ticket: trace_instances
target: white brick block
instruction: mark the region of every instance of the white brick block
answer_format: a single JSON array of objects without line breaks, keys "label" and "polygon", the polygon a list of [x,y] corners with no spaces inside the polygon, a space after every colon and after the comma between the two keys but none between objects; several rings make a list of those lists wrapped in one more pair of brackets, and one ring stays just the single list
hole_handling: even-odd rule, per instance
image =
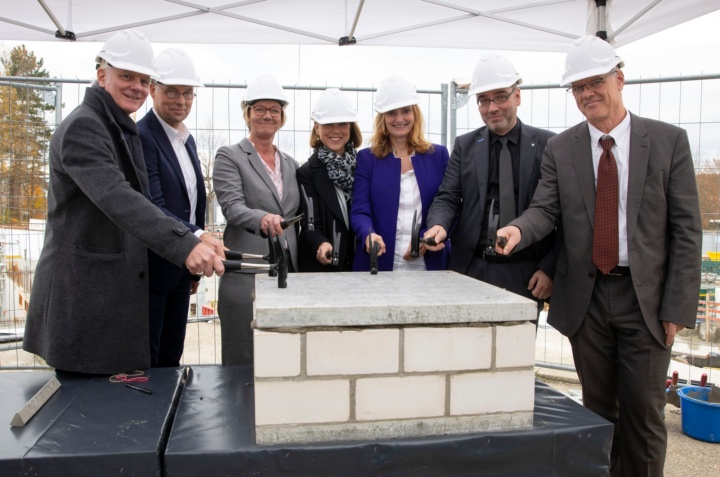
[{"label": "white brick block", "polygon": [[489,413],[523,411],[532,411],[534,407],[534,370],[524,370],[522,371],[490,372],[486,373],[471,373],[452,376],[450,383],[450,415],[465,415]]},{"label": "white brick block", "polygon": [[399,369],[399,329],[383,329],[381,330],[341,331],[307,332],[306,340],[306,367],[308,375],[351,375],[389,373],[397,373]]},{"label": "white brick block", "polygon": [[255,419],[256,425],[315,423],[342,422],[348,421],[350,414],[350,382],[346,380],[314,381],[281,381],[265,382],[255,380]]},{"label": "white brick block", "polygon": [[404,334],[404,371],[412,372],[458,370],[477,370],[490,368],[492,355],[492,327],[431,327],[429,328],[406,328]]},{"label": "white brick block", "polygon": [[497,368],[520,367],[533,366],[535,361],[535,326],[531,323],[525,323],[516,325],[496,326],[496,359],[495,364]]},{"label": "white brick block", "polygon": [[280,333],[254,330],[254,371],[256,377],[284,377],[299,376],[301,368],[301,335],[292,333]]},{"label": "white brick block", "polygon": [[376,378],[358,379],[356,383],[356,419],[360,421],[425,417],[439,416],[444,415],[445,405],[445,377],[441,375],[425,376]]}]

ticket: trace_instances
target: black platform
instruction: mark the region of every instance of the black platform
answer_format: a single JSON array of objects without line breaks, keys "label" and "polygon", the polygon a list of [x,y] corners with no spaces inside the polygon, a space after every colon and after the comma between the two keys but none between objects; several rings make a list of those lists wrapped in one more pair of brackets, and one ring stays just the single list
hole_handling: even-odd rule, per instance
[{"label": "black platform", "polygon": [[0,373],[0,473],[3,477],[14,476],[93,476],[162,476],[162,457],[181,387],[182,369],[154,369],[148,371],[149,381],[138,385],[153,390],[152,396],[127,388],[123,383],[110,383],[107,376],[82,376],[57,373],[62,386],[24,427],[10,427],[12,417],[55,373],[47,372]]},{"label": "black platform", "polygon": [[0,432],[0,476],[203,476],[310,476],[314,477],[393,476],[411,477],[434,476],[607,476],[612,428],[610,424],[546,385],[536,381],[534,428],[515,431],[478,433],[470,435],[313,445],[257,446],[254,438],[252,369],[214,366],[189,369],[188,381],[183,389],[181,369],[154,369],[147,372],[151,380],[140,385],[153,390],[149,395],[109,382],[106,376],[59,375],[62,387],[25,427],[10,428],[11,417],[55,374],[50,372],[0,373],[0,421],[6,425]]},{"label": "black platform", "polygon": [[304,476],[313,477],[396,476],[400,477],[443,476],[562,476],[575,477],[608,475],[612,425],[541,382],[536,382],[535,393],[534,425],[531,429],[426,438],[305,445],[259,446],[255,445],[254,426],[253,380],[251,368],[216,367],[193,367],[180,400],[164,459],[166,474],[173,477],[192,476]]}]

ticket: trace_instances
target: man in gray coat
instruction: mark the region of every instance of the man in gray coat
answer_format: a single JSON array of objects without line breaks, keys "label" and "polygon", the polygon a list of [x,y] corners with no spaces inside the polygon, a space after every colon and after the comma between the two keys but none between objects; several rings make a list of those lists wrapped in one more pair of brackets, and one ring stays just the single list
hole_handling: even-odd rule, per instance
[{"label": "man in gray coat", "polygon": [[152,46],[142,33],[130,30],[114,34],[104,45],[97,58],[97,83],[87,89],[83,103],[60,124],[51,139],[47,226],[44,246],[36,269],[22,348],[41,357],[51,366],[64,371],[98,374],[112,374],[150,367],[148,316],[148,247],[174,264],[185,267],[193,274],[210,276],[215,272],[222,275],[221,250],[214,250],[203,244],[185,225],[167,216],[147,199],[148,181],[137,127],[129,115],[141,107],[149,93],[150,75],[154,74]]},{"label": "man in gray coat", "polygon": [[569,338],[582,388],[584,405],[616,425],[610,460],[611,476],[663,476],[667,437],[664,420],[665,386],[673,340],[678,330],[695,325],[700,281],[701,251],[701,222],[693,162],[686,132],[676,126],[636,116],[625,109],[622,98],[624,84],[623,63],[608,43],[594,36],[578,38],[567,55],[563,84],[567,84],[586,120],[549,140],[542,163],[542,176],[530,208],[497,235],[509,240],[501,254],[520,249],[542,238],[561,220],[565,239],[559,253],[548,323]]}]

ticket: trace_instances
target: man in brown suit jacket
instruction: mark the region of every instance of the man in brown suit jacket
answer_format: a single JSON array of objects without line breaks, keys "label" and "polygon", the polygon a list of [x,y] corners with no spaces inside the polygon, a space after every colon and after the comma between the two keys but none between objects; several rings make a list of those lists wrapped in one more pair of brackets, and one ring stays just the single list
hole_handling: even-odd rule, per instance
[{"label": "man in brown suit jacket", "polygon": [[[624,85],[623,64],[611,46],[595,36],[579,38],[568,52],[563,80],[587,120],[550,139],[544,153],[540,182],[529,209],[497,234],[509,241],[499,252],[509,254],[514,248],[521,249],[547,235],[561,221],[565,236],[557,263],[549,323],[570,339],[576,368],[582,384],[584,405],[616,425],[611,455],[611,475],[662,477],[668,436],[664,425],[665,386],[671,346],[677,332],[695,324],[701,265],[701,224],[693,162],[686,132],[678,127],[633,115],[623,106],[622,91]],[[602,195],[598,173],[607,159],[612,160],[614,191],[608,195],[615,202],[595,203]],[[612,216],[607,222],[613,230],[610,252],[601,253],[599,219]]]}]

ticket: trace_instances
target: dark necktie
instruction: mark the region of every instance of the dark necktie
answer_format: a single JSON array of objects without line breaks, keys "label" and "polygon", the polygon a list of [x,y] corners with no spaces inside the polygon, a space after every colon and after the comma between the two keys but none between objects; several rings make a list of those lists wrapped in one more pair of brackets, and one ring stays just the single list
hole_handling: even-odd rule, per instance
[{"label": "dark necktie", "polygon": [[618,172],[615,158],[611,150],[615,139],[606,135],[601,138],[600,142],[603,149],[599,162],[596,189],[596,195],[592,260],[594,265],[605,275],[619,263],[618,238]]},{"label": "dark necktie", "polygon": [[516,218],[515,192],[513,175],[512,162],[510,151],[507,145],[508,137],[498,137],[502,145],[499,157],[499,209],[500,217],[498,227],[503,227]]}]

